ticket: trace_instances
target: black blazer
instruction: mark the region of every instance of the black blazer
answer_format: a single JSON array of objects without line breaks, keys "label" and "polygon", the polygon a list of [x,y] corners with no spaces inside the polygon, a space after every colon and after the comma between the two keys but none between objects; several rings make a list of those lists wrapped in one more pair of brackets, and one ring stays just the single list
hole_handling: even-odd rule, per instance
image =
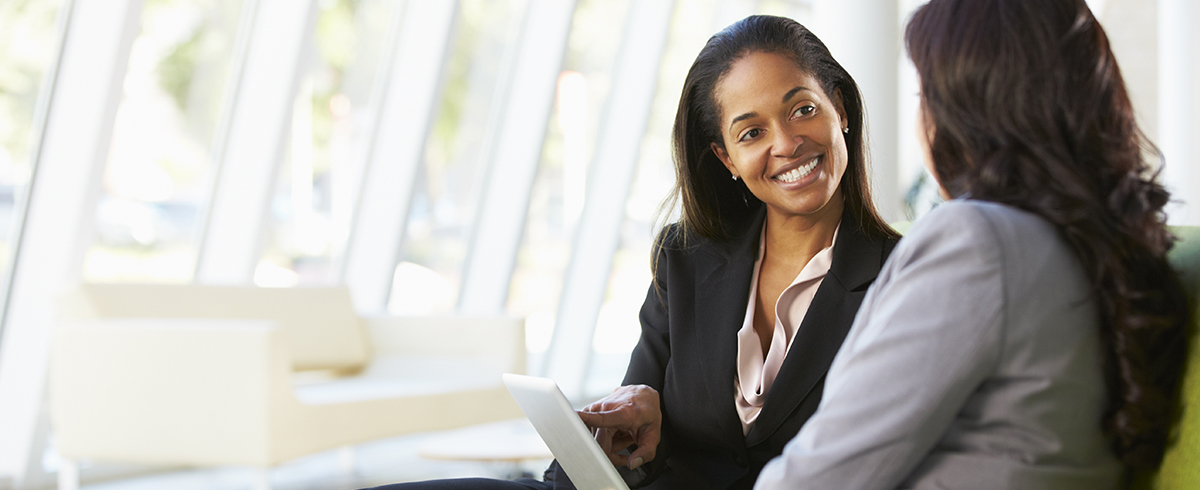
[{"label": "black blazer", "polygon": [[[846,208],[834,247],[830,270],[817,291],[751,431],[745,437],[734,405],[737,343],[737,333],[743,324],[765,212],[761,209],[731,241],[716,242],[693,236],[681,241],[678,225],[669,227],[656,256],[656,284],[652,284],[640,314],[642,333],[631,359],[623,384],[645,384],[660,392],[663,415],[663,436],[655,459],[645,466],[650,489],[750,489],[765,463],[779,454],[819,405],[825,375],[855,317],[865,293],[895,245],[895,240],[869,240]],[[554,467],[546,474],[555,473],[556,488],[564,488],[562,471]]]}]

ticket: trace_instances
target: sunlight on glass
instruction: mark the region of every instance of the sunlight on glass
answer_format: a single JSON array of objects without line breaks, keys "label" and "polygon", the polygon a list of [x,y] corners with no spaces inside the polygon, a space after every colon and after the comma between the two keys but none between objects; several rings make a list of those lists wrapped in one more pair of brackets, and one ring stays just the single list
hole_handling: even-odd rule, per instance
[{"label": "sunlight on glass", "polygon": [[388,312],[395,315],[417,315],[450,314],[454,309],[455,289],[453,284],[431,269],[409,262],[401,262],[394,270],[394,284],[388,304]]},{"label": "sunlight on glass", "polygon": [[588,134],[587,77],[577,71],[563,71],[558,80],[555,118],[562,137],[561,149],[563,168],[563,220],[565,230],[574,230],[582,212],[586,196],[586,188],[588,155],[587,138]]},{"label": "sunlight on glass", "polygon": [[[424,157],[416,178],[399,260],[418,264],[433,271],[452,287],[452,301],[457,302],[464,264],[479,208],[487,165],[494,157],[489,150],[495,146],[493,140],[498,132],[498,120],[506,100],[506,64],[515,50],[518,30],[528,2],[521,0],[466,0],[461,2],[449,46],[440,98],[435,107],[435,117],[426,142]],[[392,289],[404,289],[406,285],[396,282]]]},{"label": "sunlight on glass", "polygon": [[0,3],[0,65],[0,275],[10,267],[14,227],[17,221],[18,203],[27,190],[31,173],[30,150],[35,131],[34,124],[35,111],[47,73],[57,57],[56,17],[62,4],[62,0],[9,0]]},{"label": "sunlight on glass", "polygon": [[271,208],[270,228],[262,263],[285,268],[295,273],[299,285],[333,284],[338,281],[337,265],[348,237],[359,187],[368,134],[376,119],[372,94],[387,45],[388,33],[394,23],[400,3],[392,0],[339,0],[320,2],[314,37],[316,52],[299,86],[293,107],[287,155],[280,169]]},{"label": "sunlight on glass", "polygon": [[96,213],[96,240],[85,256],[84,279],[99,282],[186,282],[192,278],[202,210],[208,204],[213,167],[212,142],[221,114],[242,6],[242,0],[147,0],[143,9],[139,33],[132,46],[121,103],[118,107],[113,134]]},{"label": "sunlight on glass", "polygon": [[511,315],[527,317],[527,348],[532,353],[544,352],[550,343],[574,231],[586,198],[587,178],[595,150],[595,143],[608,95],[622,28],[630,5],[628,1],[585,0],[578,2],[574,15],[551,123],[547,128],[541,159],[531,193],[524,234],[511,280],[507,309]]},{"label": "sunlight on glass", "polygon": [[279,265],[264,261],[259,263],[256,267],[253,278],[254,284],[259,287],[289,287],[296,286],[299,282],[299,275],[290,269]]}]

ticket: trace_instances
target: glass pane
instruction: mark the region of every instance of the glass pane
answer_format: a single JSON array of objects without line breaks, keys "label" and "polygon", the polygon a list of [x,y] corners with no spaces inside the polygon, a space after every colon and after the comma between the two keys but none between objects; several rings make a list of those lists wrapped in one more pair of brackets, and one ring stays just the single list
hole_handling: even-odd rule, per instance
[{"label": "glass pane", "polygon": [[243,2],[239,0],[147,0],[142,13],[139,33],[133,44],[124,85],[124,94],[116,115],[113,137],[103,178],[103,188],[96,211],[96,240],[85,256],[84,280],[102,282],[187,282],[192,278],[202,211],[211,197],[212,143],[227,95],[227,82]]},{"label": "glass pane", "polygon": [[483,187],[484,166],[491,157],[488,153],[505,98],[505,66],[509,57],[515,54],[518,32],[527,3],[522,0],[491,1],[487,0],[464,0],[460,4],[447,59],[445,79],[432,128],[426,143],[424,160],[417,176],[399,261],[396,267],[388,309],[395,314],[448,313],[457,301],[463,267]]},{"label": "glass pane", "polygon": [[338,280],[335,268],[344,248],[352,216],[369,129],[374,125],[375,109],[371,97],[379,65],[386,50],[388,30],[394,23],[400,3],[390,0],[341,0],[320,3],[315,32],[315,59],[300,84],[294,106],[288,155],[281,167],[272,202],[267,247],[255,273],[255,283],[261,286],[279,286],[333,284]]},{"label": "glass pane", "polygon": [[547,349],[553,332],[556,313],[575,228],[586,198],[587,178],[606,101],[612,81],[613,69],[629,7],[629,1],[583,0],[577,4],[568,41],[563,70],[559,77],[554,111],[548,125],[540,163],[531,193],[524,236],[511,282],[507,308],[510,314],[526,318],[527,350],[536,357]]},{"label": "glass pane", "polygon": [[57,32],[55,20],[62,4],[62,0],[14,0],[0,3],[0,61],[0,99],[0,277],[6,277],[11,265],[15,229],[19,204],[27,190],[31,173],[35,110],[45,81],[44,77],[57,58]]}]

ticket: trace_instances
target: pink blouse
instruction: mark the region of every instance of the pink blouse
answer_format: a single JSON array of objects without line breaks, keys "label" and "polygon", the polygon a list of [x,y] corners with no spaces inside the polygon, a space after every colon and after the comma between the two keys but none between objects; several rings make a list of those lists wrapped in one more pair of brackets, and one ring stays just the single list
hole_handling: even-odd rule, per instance
[{"label": "pink blouse", "polygon": [[756,302],[758,280],[765,248],[765,222],[754,267],[749,298],[743,325],[738,333],[737,372],[735,379],[735,405],[741,420],[744,434],[748,433],[758,415],[795,335],[823,279],[828,272],[832,261],[832,249],[837,237],[836,228],[830,246],[821,250],[807,263],[790,285],[780,295],[775,306],[776,320],[771,342],[764,360],[760,338],[753,325]]}]

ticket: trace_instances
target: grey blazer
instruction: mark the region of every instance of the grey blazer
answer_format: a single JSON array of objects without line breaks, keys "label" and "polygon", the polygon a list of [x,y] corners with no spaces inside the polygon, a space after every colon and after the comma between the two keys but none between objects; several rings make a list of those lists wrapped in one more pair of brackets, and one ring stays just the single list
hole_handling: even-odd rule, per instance
[{"label": "grey blazer", "polygon": [[944,203],[917,222],[897,246],[862,303],[862,307],[828,373],[824,396],[815,414],[778,456],[763,469],[755,489],[1017,489],[1094,490],[1116,488],[1122,472],[1100,427],[1106,397],[1097,309],[1078,258],[1052,225],[1032,214],[999,204],[968,200]]}]

